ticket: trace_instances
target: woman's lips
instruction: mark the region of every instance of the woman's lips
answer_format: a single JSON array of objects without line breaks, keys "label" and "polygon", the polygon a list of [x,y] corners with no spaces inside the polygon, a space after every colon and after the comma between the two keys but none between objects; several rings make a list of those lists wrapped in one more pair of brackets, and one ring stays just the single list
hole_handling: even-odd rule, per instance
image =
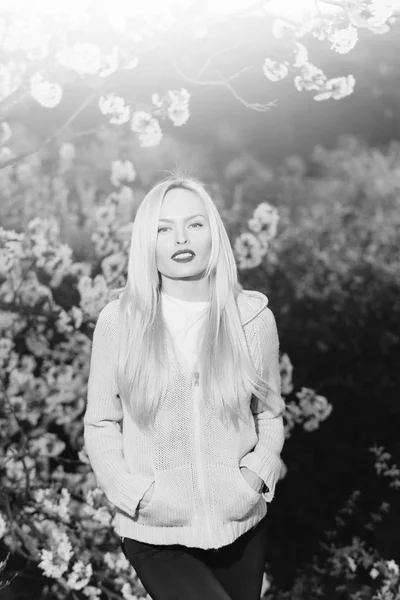
[{"label": "woman's lips", "polygon": [[189,254],[191,255],[186,256],[183,258],[184,255],[180,254],[182,255],[178,255],[171,260],[173,260],[177,262],[181,262],[183,263],[185,262],[189,262],[194,259],[195,255]]}]

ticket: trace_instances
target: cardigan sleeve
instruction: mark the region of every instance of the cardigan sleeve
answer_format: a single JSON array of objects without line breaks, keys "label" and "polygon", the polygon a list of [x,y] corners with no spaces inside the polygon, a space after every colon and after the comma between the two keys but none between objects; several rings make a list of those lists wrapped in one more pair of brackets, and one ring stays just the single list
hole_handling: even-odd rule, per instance
[{"label": "cardigan sleeve", "polygon": [[149,477],[131,473],[123,455],[121,424],[123,416],[123,412],[116,381],[116,372],[118,352],[117,334],[118,316],[118,301],[112,301],[105,306],[100,313],[94,330],[93,337],[87,395],[87,405],[84,417],[84,441],[89,460],[97,481],[98,487],[102,489],[109,501],[122,511],[133,517],[141,499],[153,480]]},{"label": "cardigan sleeve", "polygon": [[261,401],[253,395],[252,404],[252,411],[258,437],[258,441],[253,450],[244,456],[240,462],[240,467],[245,466],[257,474],[267,485],[268,491],[262,494],[267,502],[271,502],[274,496],[276,483],[279,479],[281,470],[281,460],[280,455],[285,441],[283,418],[285,403],[281,395],[281,386],[279,362],[279,339],[274,315],[267,306],[259,316],[259,335],[263,377],[268,382],[270,389],[266,401]]}]

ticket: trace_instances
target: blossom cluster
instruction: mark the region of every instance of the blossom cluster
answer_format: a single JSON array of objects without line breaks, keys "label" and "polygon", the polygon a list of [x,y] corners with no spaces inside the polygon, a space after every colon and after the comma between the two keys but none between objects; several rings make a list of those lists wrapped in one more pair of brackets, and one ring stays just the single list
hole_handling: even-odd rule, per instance
[{"label": "blossom cluster", "polygon": [[278,40],[291,40],[296,58],[291,63],[287,60],[280,61],[266,57],[262,67],[265,76],[272,82],[277,82],[287,78],[292,69],[300,69],[300,74],[294,75],[294,86],[299,91],[318,91],[312,98],[318,101],[333,99],[338,100],[354,93],[355,79],[352,74],[345,76],[328,79],[322,70],[309,61],[306,48],[298,40],[309,34],[321,41],[329,41],[330,49],[340,54],[346,54],[354,48],[359,40],[358,28],[366,28],[375,33],[386,33],[389,29],[388,21],[394,16],[396,9],[396,4],[391,0],[345,0],[342,6],[342,12],[335,16],[318,14],[299,24],[283,21],[278,18],[274,19],[272,30],[273,37]]},{"label": "blossom cluster", "polygon": [[[172,26],[185,31],[193,57],[197,60],[197,45],[199,38],[207,38],[214,28],[208,26],[207,19],[200,25],[191,21],[190,2],[183,3],[177,12],[157,8],[154,13],[148,5],[144,12],[126,3],[116,10],[112,2],[70,4],[48,13],[45,2],[32,9],[28,0],[19,0],[20,12],[9,10],[0,20],[0,101],[11,98],[23,90],[26,80],[31,97],[44,108],[53,108],[60,105],[67,87],[82,80],[98,92],[98,107],[111,125],[128,126],[142,147],[149,148],[159,145],[163,136],[160,120],[169,119],[175,127],[185,125],[190,117],[189,104],[190,93],[185,88],[170,90],[162,96],[158,93],[152,94],[151,100],[140,97],[134,76],[132,87],[135,91],[129,98],[117,94],[104,80],[117,80],[117,75],[135,71],[147,49],[151,49],[157,35],[171,34]],[[295,90],[317,91],[313,98],[317,101],[345,98],[354,92],[355,80],[353,75],[329,78],[316,66],[309,61],[307,48],[299,40],[310,34],[322,42],[328,43],[331,50],[340,54],[348,54],[359,41],[358,29],[367,29],[376,34],[388,32],[394,19],[396,8],[395,0],[345,0],[337,13],[322,15],[321,9],[303,23],[277,18],[273,20],[272,36],[283,44],[272,57],[266,56],[261,67],[266,78],[273,82],[283,81],[292,73]],[[5,155],[0,152],[0,161],[6,160]],[[241,96],[233,89],[236,98]]]},{"label": "blossom cluster", "polygon": [[268,259],[272,259],[273,255],[272,251],[268,252],[270,243],[276,236],[279,219],[279,215],[276,208],[267,202],[261,202],[253,212],[252,218],[248,220],[248,227],[249,231],[244,232],[236,238],[234,245],[234,251],[237,262],[240,269],[248,269],[257,267],[261,262],[263,258],[267,255]]}]

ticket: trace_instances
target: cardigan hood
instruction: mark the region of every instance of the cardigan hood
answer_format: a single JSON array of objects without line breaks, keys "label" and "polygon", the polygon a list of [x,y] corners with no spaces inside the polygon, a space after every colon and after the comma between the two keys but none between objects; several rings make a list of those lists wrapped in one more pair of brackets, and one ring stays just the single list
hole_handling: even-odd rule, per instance
[{"label": "cardigan hood", "polygon": [[242,322],[242,326],[244,326],[257,317],[268,305],[268,297],[262,293],[257,291],[243,290],[239,293],[237,303]]}]

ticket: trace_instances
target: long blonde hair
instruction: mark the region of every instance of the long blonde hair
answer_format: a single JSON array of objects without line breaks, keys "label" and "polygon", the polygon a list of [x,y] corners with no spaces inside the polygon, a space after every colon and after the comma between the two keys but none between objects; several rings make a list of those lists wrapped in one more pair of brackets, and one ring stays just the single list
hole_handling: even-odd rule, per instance
[{"label": "long blonde hair", "polygon": [[269,390],[268,384],[259,376],[251,358],[244,333],[237,304],[237,298],[241,287],[238,281],[237,266],[227,233],[216,206],[200,181],[192,177],[169,176],[151,189],[143,199],[137,211],[133,225],[126,286],[120,296],[118,332],[119,347],[117,373],[117,382],[121,399],[126,405],[138,427],[143,431],[154,427],[154,421],[159,405],[168,389],[169,371],[166,358],[166,331],[161,312],[161,277],[156,265],[156,248],[159,215],[162,202],[168,190],[175,188],[183,188],[195,192],[204,202],[210,225],[212,241],[210,257],[205,276],[209,278],[210,290],[210,301],[204,331],[199,349],[199,361],[204,402],[209,400],[226,427],[229,420],[237,429],[238,419],[242,418],[243,401],[251,392],[261,400],[265,400]]}]

